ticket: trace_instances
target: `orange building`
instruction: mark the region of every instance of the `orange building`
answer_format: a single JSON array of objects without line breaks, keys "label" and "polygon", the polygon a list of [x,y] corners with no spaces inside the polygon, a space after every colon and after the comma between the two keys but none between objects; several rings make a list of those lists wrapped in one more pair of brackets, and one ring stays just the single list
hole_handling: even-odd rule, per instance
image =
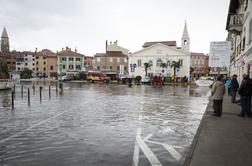
[{"label": "orange building", "polygon": [[84,59],[84,66],[85,68],[89,68],[93,65],[93,61],[94,57],[90,56],[85,56]]},{"label": "orange building", "polygon": [[36,56],[36,76],[41,77],[46,77],[50,78],[56,76],[57,72],[57,54],[48,49],[43,49],[43,50],[37,53]]}]

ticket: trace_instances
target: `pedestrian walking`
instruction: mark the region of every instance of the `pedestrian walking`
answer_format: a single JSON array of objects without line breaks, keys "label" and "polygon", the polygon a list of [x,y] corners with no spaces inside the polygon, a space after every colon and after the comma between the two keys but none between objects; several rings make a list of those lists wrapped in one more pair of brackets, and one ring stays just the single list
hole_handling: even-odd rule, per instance
[{"label": "pedestrian walking", "polygon": [[243,77],[243,78],[240,88],[239,87],[238,92],[241,98],[240,100],[241,102],[241,111],[239,115],[237,116],[244,117],[247,115],[249,117],[251,117],[251,101],[252,87],[251,80],[250,80],[248,75],[244,74]]},{"label": "pedestrian walking", "polygon": [[231,94],[231,81],[230,77],[228,77],[225,84],[227,88],[228,92],[228,96],[232,95]]},{"label": "pedestrian walking", "polygon": [[211,92],[213,101],[214,116],[218,116],[221,117],[222,113],[222,107],[223,101],[223,97],[226,92],[226,88],[223,82],[221,77],[219,76],[218,76],[214,84],[213,84]]},{"label": "pedestrian walking", "polygon": [[236,94],[239,87],[239,84],[237,80],[237,75],[233,75],[231,82],[230,91],[231,89],[231,102],[234,103],[236,102]]}]

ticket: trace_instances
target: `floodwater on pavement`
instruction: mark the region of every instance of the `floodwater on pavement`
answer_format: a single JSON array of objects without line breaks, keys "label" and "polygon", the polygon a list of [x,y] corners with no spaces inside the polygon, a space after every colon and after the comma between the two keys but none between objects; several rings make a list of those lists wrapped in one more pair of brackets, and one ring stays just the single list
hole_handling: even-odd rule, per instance
[{"label": "floodwater on pavement", "polygon": [[[126,85],[89,84],[79,83],[64,83],[64,91],[56,93],[56,89],[55,85],[50,85],[51,93],[49,97],[49,83],[37,83],[34,91],[31,87],[31,84],[25,83],[22,96],[21,91],[21,85],[16,85],[15,92],[14,109],[11,108],[11,91],[0,91],[0,166],[57,166],[132,166],[173,165],[175,166],[183,164],[184,160],[208,103],[209,88],[195,87],[170,86],[156,87],[145,85],[134,85],[131,89]],[[30,106],[28,106],[27,88],[31,88],[30,93],[31,97]],[[39,93],[39,86],[43,86],[41,100]]]}]

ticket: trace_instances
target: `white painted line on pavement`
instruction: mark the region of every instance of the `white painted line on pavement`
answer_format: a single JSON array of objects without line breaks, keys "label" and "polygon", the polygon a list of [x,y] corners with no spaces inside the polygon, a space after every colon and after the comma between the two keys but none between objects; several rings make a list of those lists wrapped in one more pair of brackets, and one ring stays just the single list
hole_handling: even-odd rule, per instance
[{"label": "white painted line on pavement", "polygon": [[170,152],[170,153],[178,162],[180,160],[182,156],[181,155],[181,154],[176,151],[173,147],[173,146],[165,144],[163,144],[164,148],[169,152]]},{"label": "white painted line on pavement", "polygon": [[98,99],[104,98],[112,94],[112,93],[105,95],[101,97],[95,98],[97,99],[92,99],[88,101],[82,103],[76,106],[70,108],[51,117],[41,121],[38,123],[26,129],[24,129],[24,130],[10,136],[4,139],[0,140],[0,143],[3,143],[7,141],[12,139],[13,138],[18,136],[32,129],[33,128],[34,128],[49,121],[58,117],[61,116],[61,115],[71,111],[72,110],[76,108],[77,108],[82,105]]},{"label": "white painted line on pavement", "polygon": [[[135,145],[133,157],[133,161],[132,166],[138,166],[139,160],[139,151],[140,149],[138,144],[136,140],[135,143]],[[140,136],[141,134],[141,128],[138,128],[137,131],[137,136]]]},{"label": "white painted line on pavement", "polygon": [[148,136],[144,138],[144,141],[148,140],[151,136],[152,137],[153,134],[149,134]]},{"label": "white painted line on pavement", "polygon": [[136,138],[137,142],[139,146],[142,150],[146,157],[148,159],[152,166],[162,166],[162,164],[160,162],[151,150],[145,143],[140,136],[137,135]]},{"label": "white painted line on pavement", "polygon": [[172,145],[170,145],[162,143],[157,142],[155,141],[147,140],[145,141],[151,143],[161,145],[178,161],[180,160],[182,156],[181,155],[181,154],[176,151]]}]

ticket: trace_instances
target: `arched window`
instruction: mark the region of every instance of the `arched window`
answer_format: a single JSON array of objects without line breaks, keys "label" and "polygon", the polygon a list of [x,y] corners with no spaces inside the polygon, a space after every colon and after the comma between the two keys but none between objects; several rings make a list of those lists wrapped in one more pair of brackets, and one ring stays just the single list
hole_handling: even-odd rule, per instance
[{"label": "arched window", "polygon": [[156,63],[156,66],[159,67],[161,66],[162,60],[160,59],[158,59]]},{"label": "arched window", "polygon": [[184,45],[187,45],[187,40],[184,40]]}]

